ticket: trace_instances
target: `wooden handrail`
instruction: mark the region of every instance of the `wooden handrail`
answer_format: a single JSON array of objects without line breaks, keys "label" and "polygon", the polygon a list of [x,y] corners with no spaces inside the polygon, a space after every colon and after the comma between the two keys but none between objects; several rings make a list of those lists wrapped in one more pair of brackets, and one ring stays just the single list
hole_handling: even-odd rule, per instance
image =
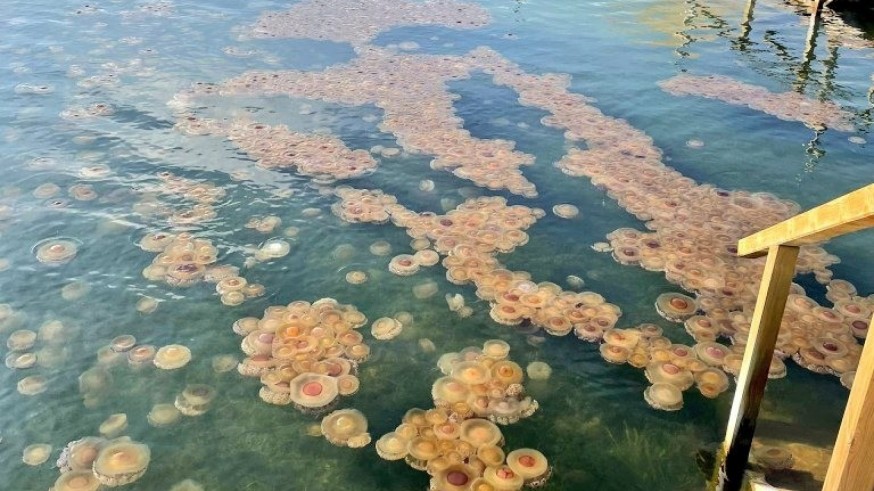
[{"label": "wooden handrail", "polygon": [[[741,491],[746,466],[773,353],[796,264],[800,246],[821,242],[851,232],[874,226],[874,183],[857,190],[742,239],[738,242],[738,255],[748,258],[768,254],[750,327],[743,360],[737,378],[737,386],[728,423],[713,482],[714,488],[719,491]],[[864,346],[854,382],[825,480],[824,491],[874,490],[874,466],[869,465],[874,457],[874,342],[868,342]]]},{"label": "wooden handrail", "polygon": [[779,245],[798,246],[818,243],[851,232],[874,226],[874,183],[866,186],[751,235],[740,240],[738,244],[738,256],[755,257],[765,255],[771,246]]}]

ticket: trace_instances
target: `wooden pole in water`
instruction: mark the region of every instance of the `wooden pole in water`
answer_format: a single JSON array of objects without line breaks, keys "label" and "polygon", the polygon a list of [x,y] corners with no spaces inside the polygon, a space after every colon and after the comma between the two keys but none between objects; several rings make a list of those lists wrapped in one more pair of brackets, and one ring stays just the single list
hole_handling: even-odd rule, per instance
[{"label": "wooden pole in water", "polygon": [[776,341],[792,280],[795,274],[795,264],[800,248],[794,246],[774,245],[769,248],[765,266],[742,365],[738,378],[725,438],[720,455],[716,489],[723,491],[739,491],[742,485],[760,406],[764,393]]},{"label": "wooden pole in water", "polygon": [[[863,490],[874,490],[874,414],[874,342],[866,342],[864,347],[836,441],[822,491]],[[870,325],[874,325],[873,317]]]}]

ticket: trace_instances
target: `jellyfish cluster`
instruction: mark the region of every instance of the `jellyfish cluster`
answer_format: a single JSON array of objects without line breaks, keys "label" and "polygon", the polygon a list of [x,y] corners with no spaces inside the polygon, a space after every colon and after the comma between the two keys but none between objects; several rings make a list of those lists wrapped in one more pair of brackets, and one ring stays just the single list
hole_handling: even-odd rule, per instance
[{"label": "jellyfish cluster", "polygon": [[225,124],[207,121],[191,116],[180,121],[175,126],[182,132],[188,134],[208,134],[224,136],[255,160],[259,166],[267,169],[282,168],[293,168],[302,175],[323,179],[346,179],[360,177],[375,170],[377,162],[366,149],[351,150],[338,138],[328,135],[303,133],[292,131],[283,125],[270,126],[266,124],[241,121]]},{"label": "jellyfish cluster", "polygon": [[255,24],[247,29],[247,34],[255,38],[297,38],[325,40],[350,43],[355,46],[364,45],[371,41],[380,33],[396,27],[422,25],[440,25],[455,29],[475,29],[490,23],[488,11],[478,5],[454,0],[428,0],[421,2],[406,0],[394,0],[390,2],[375,2],[364,0],[309,0],[296,4],[286,12],[269,12],[262,15]]},{"label": "jellyfish cluster", "polygon": [[240,347],[247,356],[238,366],[238,370],[243,376],[259,377],[263,385],[258,395],[266,402],[278,405],[292,405],[303,413],[321,414],[336,406],[340,396],[350,396],[358,391],[360,381],[356,375],[358,365],[369,358],[370,350],[358,329],[366,324],[367,318],[353,306],[341,304],[332,298],[322,298],[314,302],[296,301],[284,306],[272,306],[267,308],[262,318],[246,317],[235,322],[232,330],[244,337]]},{"label": "jellyfish cluster", "polygon": [[71,121],[111,116],[115,113],[115,109],[111,104],[105,103],[95,103],[87,106],[71,106],[64,110],[59,114],[61,118]]},{"label": "jellyfish cluster", "polygon": [[659,86],[665,91],[676,96],[688,95],[720,100],[729,104],[740,105],[774,116],[782,120],[802,122],[813,128],[829,127],[842,131],[852,131],[853,127],[849,122],[852,118],[852,114],[844,110],[838,105],[830,101],[821,101],[809,99],[799,92],[774,93],[765,88],[741,82],[726,76],[718,75],[699,76],[682,74],[659,82]]},{"label": "jellyfish cluster", "polygon": [[[401,147],[410,154],[433,154],[432,168],[449,171],[480,186],[495,190],[506,189],[515,194],[531,197],[538,195],[535,186],[522,175],[520,168],[534,163],[533,156],[514,150],[514,141],[494,139],[485,140],[472,137],[462,126],[462,120],[455,115],[453,104],[455,97],[448,91],[447,82],[470,77],[470,71],[479,70],[494,74],[510,65],[498,54],[487,48],[478,48],[464,57],[452,56],[400,55],[391,50],[367,45],[358,50],[358,56],[347,65],[337,65],[320,72],[277,71],[271,72],[250,72],[219,84],[196,83],[188,90],[176,95],[172,105],[183,129],[192,132],[209,133],[218,123],[201,122],[194,112],[203,97],[218,94],[224,97],[258,94],[277,94],[354,105],[374,104],[385,112],[380,129],[395,135]],[[254,146],[266,147],[266,143],[260,142]],[[275,159],[283,159],[278,150]],[[321,18],[315,22],[324,24]]]},{"label": "jellyfish cluster", "polygon": [[[411,238],[432,241],[433,252],[445,255],[442,264],[447,269],[446,279],[456,285],[475,284],[477,297],[490,302],[490,316],[499,324],[513,326],[529,322],[553,335],[562,336],[574,332],[578,338],[593,342],[599,341],[604,332],[615,326],[622,311],[595,292],[570,292],[551,282],[534,283],[528,272],[514,272],[503,268],[494,255],[499,252],[508,253],[528,242],[526,230],[544,211],[519,205],[508,206],[505,199],[498,197],[484,197],[468,200],[445,215],[429,213],[416,213],[398,204],[396,198],[381,191],[340,188],[335,192],[342,200],[331,207],[334,213],[344,221],[379,223],[391,220],[393,224],[406,229]],[[419,264],[413,255],[395,256],[389,267],[394,274],[415,274]]]},{"label": "jellyfish cluster", "polygon": [[485,489],[518,490],[525,486],[533,488],[544,485],[553,472],[545,456],[535,449],[520,449],[505,453],[505,441],[498,424],[511,424],[531,415],[538,407],[536,401],[524,395],[524,372],[519,365],[508,359],[510,347],[502,340],[487,340],[482,348],[470,347],[441,355],[437,367],[446,375],[435,381],[432,387],[433,408],[426,410],[414,408],[406,412],[401,423],[395,430],[380,437],[374,446],[378,455],[385,460],[404,460],[412,468],[427,472],[431,477],[430,490],[474,490]]},{"label": "jellyfish cluster", "polygon": [[103,487],[117,487],[132,483],[140,479],[145,473],[150,463],[151,453],[147,445],[136,442],[125,436],[112,439],[89,436],[68,443],[64,448],[56,464],[61,474],[54,484],[53,491],[75,491],[84,490],[95,491]]}]

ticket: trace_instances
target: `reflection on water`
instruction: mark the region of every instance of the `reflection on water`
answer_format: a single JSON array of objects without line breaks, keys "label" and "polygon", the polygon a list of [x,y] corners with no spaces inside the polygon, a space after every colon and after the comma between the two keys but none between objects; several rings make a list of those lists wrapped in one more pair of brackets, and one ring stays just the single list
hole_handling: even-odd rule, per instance
[{"label": "reflection on water", "polygon": [[[806,208],[871,181],[870,41],[829,11],[815,29],[781,2],[760,1],[743,6],[720,1],[608,3],[304,0],[288,6],[270,1],[202,6],[170,1],[59,6],[50,2],[12,2],[5,20],[2,56],[4,186],[0,191],[0,332],[7,343],[0,379],[0,475],[16,489],[90,489],[100,484],[136,489],[323,489],[452,489],[543,484],[546,489],[701,489],[697,455],[719,439],[729,403],[726,384],[742,349],[761,264],[733,257],[736,238]],[[790,443],[794,467],[821,477],[822,448],[831,444],[874,304],[864,236],[804,250],[774,369],[761,425],[762,445],[783,445],[805,427],[806,440]],[[756,444],[759,462],[785,467],[786,455]]]}]

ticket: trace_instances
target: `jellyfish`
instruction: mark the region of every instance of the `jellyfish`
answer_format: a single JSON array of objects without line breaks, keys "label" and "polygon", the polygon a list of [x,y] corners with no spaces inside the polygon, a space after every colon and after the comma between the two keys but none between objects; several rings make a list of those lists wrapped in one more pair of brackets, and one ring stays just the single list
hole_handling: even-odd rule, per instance
[{"label": "jellyfish", "polygon": [[158,300],[150,296],[144,295],[137,301],[136,306],[136,310],[141,313],[146,314],[152,313],[157,309],[158,305]]},{"label": "jellyfish", "polygon": [[695,314],[698,308],[694,298],[678,293],[666,293],[658,296],[655,304],[657,312],[665,319],[675,322],[681,322]]},{"label": "jellyfish", "polygon": [[428,338],[420,338],[418,343],[420,350],[424,353],[432,353],[436,350],[436,346],[434,342]]},{"label": "jellyfish", "polygon": [[22,378],[17,384],[17,390],[21,395],[31,396],[41,394],[46,390],[47,380],[45,377],[38,375],[33,375]]},{"label": "jellyfish", "polygon": [[682,392],[675,385],[667,383],[656,383],[644,390],[644,397],[647,403],[655,409],[670,411],[675,411],[680,409],[683,404]]},{"label": "jellyfish", "polygon": [[342,409],[329,414],[322,419],[321,426],[321,432],[329,442],[337,446],[347,446],[351,448],[359,448],[365,446],[370,443],[371,438],[367,431],[367,419],[360,411],[353,409]]},{"label": "jellyfish", "polygon": [[22,352],[31,349],[35,344],[37,337],[37,333],[31,330],[26,330],[18,330],[11,333],[6,343],[9,350],[15,352]]},{"label": "jellyfish", "polygon": [[394,432],[389,432],[378,439],[375,445],[376,451],[380,458],[390,461],[404,459],[408,453],[409,440]]},{"label": "jellyfish", "polygon": [[409,276],[418,272],[420,268],[413,255],[402,254],[392,258],[389,264],[389,271],[399,276]]},{"label": "jellyfish", "polygon": [[511,470],[524,479],[524,485],[533,488],[540,487],[544,485],[549,478],[552,472],[547,459],[541,452],[533,449],[524,448],[511,451],[506,458],[507,465]]},{"label": "jellyfish", "polygon": [[779,470],[791,468],[794,464],[794,459],[791,453],[787,450],[783,448],[772,446],[761,445],[757,446],[752,449],[752,455],[757,462],[766,467],[773,470]]},{"label": "jellyfish", "polygon": [[185,346],[176,344],[170,344],[162,347],[158,349],[154,357],[153,362],[158,369],[171,370],[181,368],[188,364],[191,359],[191,350]]},{"label": "jellyfish", "polygon": [[552,369],[549,365],[544,362],[538,361],[534,361],[527,366],[526,370],[528,377],[532,380],[547,380],[551,375]]},{"label": "jellyfish", "polygon": [[126,413],[117,413],[111,415],[100,425],[98,430],[103,437],[110,438],[115,438],[128,428],[128,419]]},{"label": "jellyfish", "polygon": [[568,204],[559,204],[552,207],[552,211],[557,217],[567,219],[571,219],[579,215],[579,210],[576,206]]},{"label": "jellyfish", "polygon": [[101,483],[95,475],[90,470],[83,470],[68,472],[61,474],[55,482],[51,491],[97,491],[101,488]]},{"label": "jellyfish", "polygon": [[52,449],[51,445],[45,444],[32,444],[23,449],[22,460],[25,464],[32,466],[37,466],[42,464],[47,461],[51,454]]},{"label": "jellyfish", "polygon": [[208,410],[212,401],[215,397],[216,393],[215,389],[207,385],[201,384],[189,384],[184,388],[183,392],[177,395],[174,402],[174,406],[185,416],[199,416],[205,414]]},{"label": "jellyfish", "polygon": [[373,255],[378,256],[388,256],[391,252],[392,249],[390,244],[386,241],[382,240],[378,240],[370,245],[369,250]]},{"label": "jellyfish", "polygon": [[78,245],[75,241],[68,239],[59,239],[47,239],[38,243],[34,248],[36,257],[39,262],[50,265],[60,265],[68,263],[77,255],[78,249]]},{"label": "jellyfish", "polygon": [[110,487],[114,487],[132,483],[139,479],[146,472],[150,459],[150,451],[148,446],[139,443],[126,441],[120,441],[108,444],[101,449],[93,465],[92,471],[95,477],[103,484]]},{"label": "jellyfish", "polygon": [[160,403],[153,406],[147,415],[147,420],[150,425],[154,427],[164,427],[172,425],[176,423],[181,419],[182,413],[176,408],[174,404],[164,403]]},{"label": "jellyfish", "polygon": [[371,333],[375,339],[382,340],[387,340],[392,339],[399,335],[402,332],[403,326],[400,322],[392,318],[385,317],[375,320],[371,328]]},{"label": "jellyfish", "polygon": [[410,442],[408,448],[408,452],[405,458],[408,465],[417,470],[426,470],[429,461],[439,456],[439,447],[435,438],[415,437]]},{"label": "jellyfish", "polygon": [[121,335],[112,339],[109,346],[112,351],[119,353],[126,352],[132,349],[136,344],[136,338],[132,335]]},{"label": "jellyfish", "polygon": [[368,274],[362,271],[354,270],[349,272],[345,275],[345,279],[349,284],[357,285],[365,283],[368,279]]},{"label": "jellyfish", "polygon": [[337,399],[339,393],[339,389],[335,378],[328,376],[311,373],[302,373],[290,381],[290,393],[292,402],[299,411],[306,413],[318,413],[327,411]]}]

